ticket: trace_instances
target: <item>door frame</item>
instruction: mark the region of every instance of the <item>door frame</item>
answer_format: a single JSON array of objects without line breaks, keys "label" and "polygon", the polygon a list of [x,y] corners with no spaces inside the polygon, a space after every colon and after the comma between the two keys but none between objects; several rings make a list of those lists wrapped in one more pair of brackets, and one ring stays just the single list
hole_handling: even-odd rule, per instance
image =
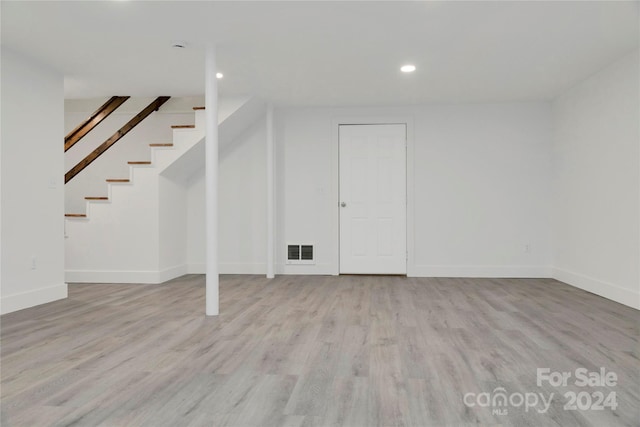
[{"label": "door frame", "polygon": [[333,240],[334,240],[332,270],[334,275],[340,275],[340,237],[339,176],[339,125],[369,125],[392,124],[405,124],[407,143],[406,150],[406,196],[407,200],[406,213],[406,223],[407,277],[414,276],[414,234],[414,151],[415,147],[414,140],[414,121],[412,116],[404,115],[383,115],[381,116],[337,116],[332,118],[331,131],[332,136],[331,153],[331,173],[332,179],[330,193],[330,199],[333,204],[333,214],[331,219]]}]

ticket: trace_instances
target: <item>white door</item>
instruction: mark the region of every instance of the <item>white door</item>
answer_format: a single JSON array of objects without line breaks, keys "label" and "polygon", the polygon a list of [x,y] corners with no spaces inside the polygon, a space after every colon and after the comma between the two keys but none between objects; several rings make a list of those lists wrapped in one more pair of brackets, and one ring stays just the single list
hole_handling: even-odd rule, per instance
[{"label": "white door", "polygon": [[339,172],[340,252],[340,274],[406,274],[406,124],[385,124],[383,125],[339,125]]}]

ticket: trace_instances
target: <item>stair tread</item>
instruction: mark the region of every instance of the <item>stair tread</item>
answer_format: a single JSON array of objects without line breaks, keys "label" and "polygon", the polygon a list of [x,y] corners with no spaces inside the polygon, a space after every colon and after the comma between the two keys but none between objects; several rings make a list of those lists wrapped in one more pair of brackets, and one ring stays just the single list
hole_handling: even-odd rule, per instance
[{"label": "stair tread", "polygon": [[173,143],[153,143],[148,145],[151,147],[173,147]]},{"label": "stair tread", "polygon": [[205,110],[205,106],[195,106],[197,107],[193,107],[193,110]]},{"label": "stair tread", "polygon": [[151,163],[151,161],[128,161],[128,164],[131,165],[150,165]]},{"label": "stair tread", "polygon": [[174,129],[191,129],[195,128],[195,125],[172,125],[171,128]]},{"label": "stair tread", "polygon": [[108,197],[100,196],[89,196],[85,197],[85,200],[109,200]]},{"label": "stair tread", "polygon": [[85,214],[65,214],[65,217],[73,217],[84,218],[88,216]]},{"label": "stair tread", "polygon": [[130,179],[106,179],[107,182],[116,183],[126,183],[130,182]]}]

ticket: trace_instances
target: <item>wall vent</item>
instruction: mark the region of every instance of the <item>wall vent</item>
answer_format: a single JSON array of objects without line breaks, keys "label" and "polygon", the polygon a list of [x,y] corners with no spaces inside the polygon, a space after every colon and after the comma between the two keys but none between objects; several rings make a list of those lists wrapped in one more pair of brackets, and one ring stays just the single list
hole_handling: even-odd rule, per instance
[{"label": "wall vent", "polygon": [[314,244],[287,244],[287,264],[310,265],[315,264],[314,253]]},{"label": "wall vent", "polygon": [[289,261],[300,260],[300,245],[288,245],[288,258],[287,258]]}]

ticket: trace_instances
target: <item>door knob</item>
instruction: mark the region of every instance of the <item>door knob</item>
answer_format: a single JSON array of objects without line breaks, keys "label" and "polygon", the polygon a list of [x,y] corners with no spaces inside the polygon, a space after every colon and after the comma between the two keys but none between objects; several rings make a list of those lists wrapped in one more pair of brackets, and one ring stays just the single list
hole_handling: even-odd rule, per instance
[{"label": "door knob", "polygon": [[346,203],[345,202],[341,202],[340,206],[344,208],[345,206],[346,208]]}]

